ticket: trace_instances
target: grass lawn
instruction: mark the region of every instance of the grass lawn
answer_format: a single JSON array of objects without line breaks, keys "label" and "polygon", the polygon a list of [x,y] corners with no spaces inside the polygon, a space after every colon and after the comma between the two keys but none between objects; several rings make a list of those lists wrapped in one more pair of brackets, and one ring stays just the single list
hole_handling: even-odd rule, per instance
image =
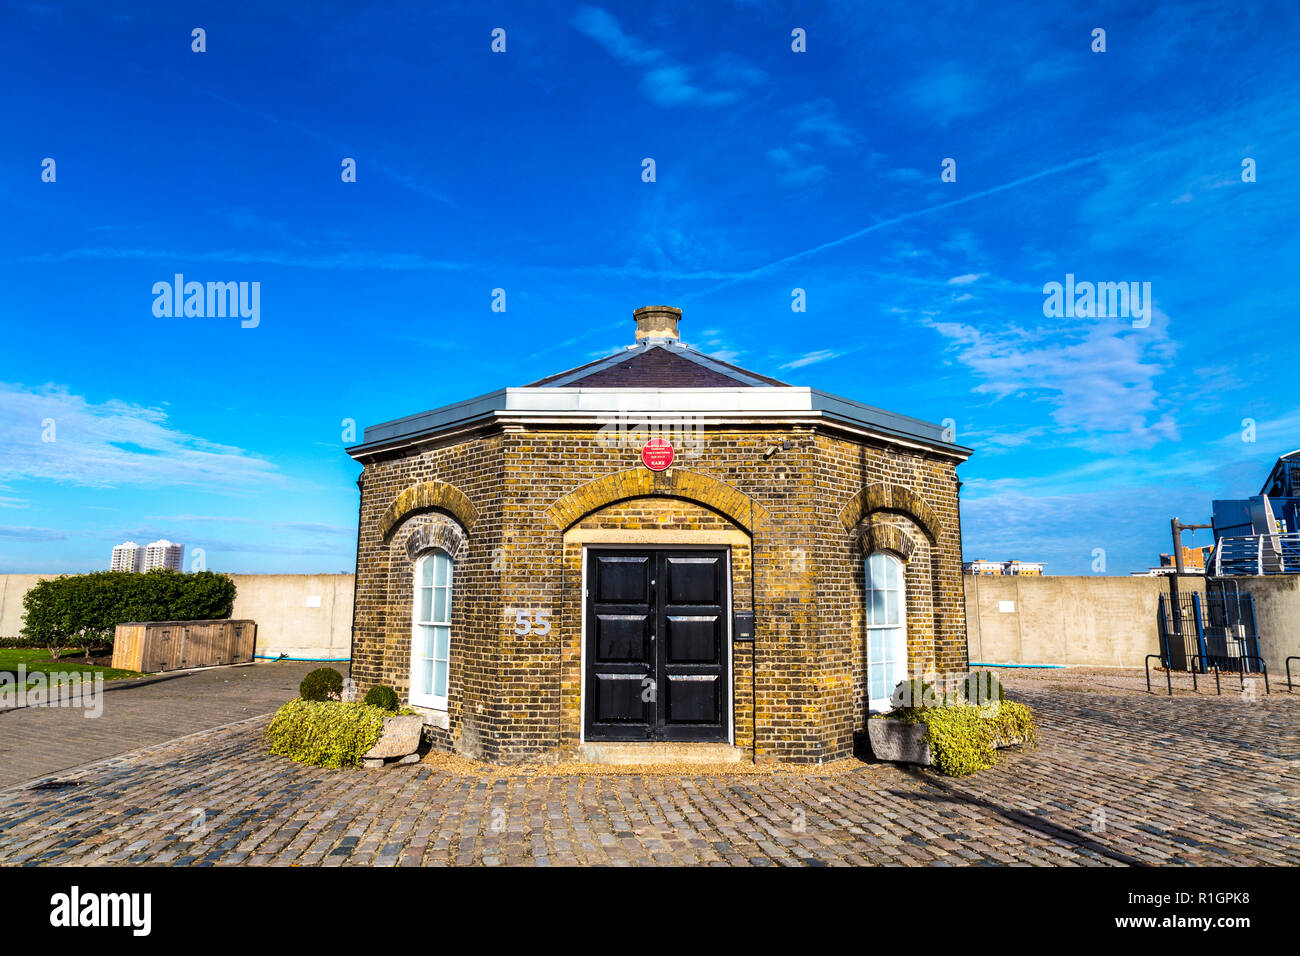
[{"label": "grass lawn", "polygon": [[0,672],[7,672],[12,675],[10,679],[16,681],[19,663],[25,665],[28,676],[35,673],[102,673],[104,681],[142,676],[139,672],[84,663],[79,650],[71,649],[56,662],[49,662],[50,653],[47,648],[0,648]]}]

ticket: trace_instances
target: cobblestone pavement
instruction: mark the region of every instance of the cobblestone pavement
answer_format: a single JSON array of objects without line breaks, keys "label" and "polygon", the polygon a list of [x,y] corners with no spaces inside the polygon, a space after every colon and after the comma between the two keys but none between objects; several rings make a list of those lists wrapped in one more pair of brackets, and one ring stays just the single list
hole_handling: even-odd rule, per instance
[{"label": "cobblestone pavement", "polygon": [[141,680],[105,682],[101,715],[89,720],[82,708],[35,706],[0,711],[0,786],[9,786],[187,734],[266,713],[296,694],[301,677],[318,664],[284,661],[155,675]]},{"label": "cobblestone pavement", "polygon": [[66,790],[0,790],[0,864],[382,865],[509,864],[1001,865],[1300,865],[1300,695],[1275,694],[1268,698],[1117,696],[1022,688],[1012,693],[1038,710],[1043,741],[1037,749],[1006,752],[1000,765],[969,778],[950,779],[926,771],[866,763],[835,771],[684,775],[501,771],[457,775],[432,763],[372,771],[326,771],[265,755],[258,740],[267,718],[253,719],[81,768],[60,778],[79,782]]}]

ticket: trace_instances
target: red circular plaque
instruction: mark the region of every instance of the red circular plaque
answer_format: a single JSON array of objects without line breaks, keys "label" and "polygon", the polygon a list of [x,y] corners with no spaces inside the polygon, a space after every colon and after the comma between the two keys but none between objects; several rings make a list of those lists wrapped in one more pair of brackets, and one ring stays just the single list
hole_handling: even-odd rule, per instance
[{"label": "red circular plaque", "polygon": [[655,438],[646,442],[641,451],[641,457],[644,464],[653,471],[662,471],[670,466],[674,459],[674,450],[672,444],[663,439]]}]

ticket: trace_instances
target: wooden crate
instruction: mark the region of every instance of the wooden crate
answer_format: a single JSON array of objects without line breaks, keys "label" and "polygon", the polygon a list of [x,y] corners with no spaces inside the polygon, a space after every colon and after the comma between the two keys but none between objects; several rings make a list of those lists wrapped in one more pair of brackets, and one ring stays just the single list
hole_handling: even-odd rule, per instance
[{"label": "wooden crate", "polygon": [[150,673],[227,664],[252,662],[254,653],[256,625],[252,620],[211,620],[201,621],[134,622],[119,624],[115,631],[112,667]]}]

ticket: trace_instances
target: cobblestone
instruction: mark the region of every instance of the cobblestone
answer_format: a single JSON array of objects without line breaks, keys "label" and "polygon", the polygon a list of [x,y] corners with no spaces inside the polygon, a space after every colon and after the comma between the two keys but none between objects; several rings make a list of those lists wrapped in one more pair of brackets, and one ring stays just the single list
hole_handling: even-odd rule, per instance
[{"label": "cobblestone", "polygon": [[433,763],[373,770],[326,771],[267,755],[259,744],[266,716],[147,748],[61,775],[78,785],[60,790],[0,790],[0,864],[337,865],[864,865],[1300,865],[1300,695],[1277,694],[1251,702],[1211,697],[1095,696],[1013,684],[1013,695],[1037,709],[1043,742],[1035,749],[1004,751],[999,766],[965,779],[944,778],[926,770],[867,763],[828,773],[756,770],[753,774],[568,774],[561,768],[539,773],[502,768],[483,775],[450,773]]}]

